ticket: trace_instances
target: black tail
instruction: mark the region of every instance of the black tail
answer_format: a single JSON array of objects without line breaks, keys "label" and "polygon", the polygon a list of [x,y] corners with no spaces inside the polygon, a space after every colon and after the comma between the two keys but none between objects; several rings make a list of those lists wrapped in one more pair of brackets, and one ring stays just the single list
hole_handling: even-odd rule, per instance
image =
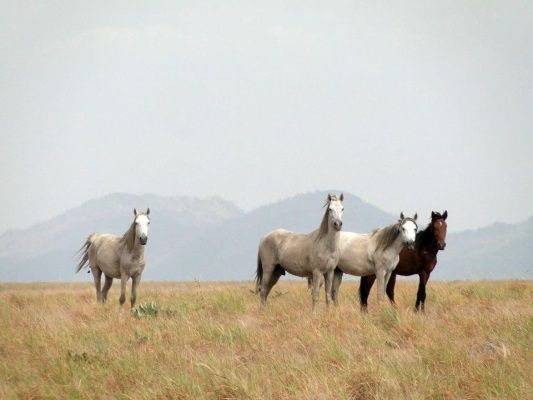
[{"label": "black tail", "polygon": [[258,293],[262,282],[263,270],[261,258],[259,252],[258,254],[257,261],[256,280],[256,292]]},{"label": "black tail", "polygon": [[90,235],[87,239],[83,246],[78,250],[78,254],[79,252],[81,256],[81,259],[77,267],[76,272],[77,273],[78,272],[88,264],[89,257],[88,252],[88,250],[93,241],[91,240],[93,235]]}]

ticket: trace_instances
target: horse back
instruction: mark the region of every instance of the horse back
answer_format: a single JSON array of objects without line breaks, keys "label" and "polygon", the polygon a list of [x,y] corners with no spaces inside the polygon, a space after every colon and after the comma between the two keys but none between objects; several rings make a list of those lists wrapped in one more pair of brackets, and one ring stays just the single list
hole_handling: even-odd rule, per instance
[{"label": "horse back", "polygon": [[267,251],[271,254],[275,256],[275,258],[279,260],[281,254],[283,254],[289,247],[289,249],[301,243],[306,236],[306,235],[290,231],[283,229],[277,229],[272,231],[266,235],[261,239],[260,246],[260,253],[263,253]]}]

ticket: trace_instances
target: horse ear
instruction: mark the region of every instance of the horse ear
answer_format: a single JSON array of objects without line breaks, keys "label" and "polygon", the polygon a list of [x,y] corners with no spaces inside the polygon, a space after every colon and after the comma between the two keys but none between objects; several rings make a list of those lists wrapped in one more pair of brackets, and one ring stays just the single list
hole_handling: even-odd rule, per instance
[{"label": "horse ear", "polygon": [[437,218],[438,214],[437,212],[432,211],[431,215],[431,219],[433,220]]},{"label": "horse ear", "polygon": [[344,196],[342,192],[340,196],[340,201],[342,202],[344,200]]},{"label": "horse ear", "polygon": [[442,216],[444,220],[446,220],[448,215],[447,210],[445,210]]},{"label": "horse ear", "polygon": [[402,220],[405,218],[403,212],[401,212],[400,217],[401,221]]},{"label": "horse ear", "polygon": [[134,209],[133,212],[134,210],[134,215],[137,216],[137,212],[135,207]]},{"label": "horse ear", "polygon": [[328,202],[330,202],[332,198],[331,194],[328,193]]},{"label": "horse ear", "polygon": [[150,209],[148,206],[146,213],[146,215],[149,215],[150,213]]},{"label": "horse ear", "polygon": [[418,213],[415,213],[413,219],[415,221],[416,221],[418,217],[417,214]]}]

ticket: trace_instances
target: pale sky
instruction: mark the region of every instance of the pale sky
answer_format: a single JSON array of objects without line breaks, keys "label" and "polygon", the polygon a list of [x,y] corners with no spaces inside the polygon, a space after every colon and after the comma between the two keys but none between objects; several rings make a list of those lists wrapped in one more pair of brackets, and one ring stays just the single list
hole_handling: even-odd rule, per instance
[{"label": "pale sky", "polygon": [[89,199],[115,192],[208,196],[220,195],[246,210],[302,192],[333,188],[346,190],[391,213],[418,211],[426,220],[431,210],[449,210],[449,231],[485,226],[496,221],[519,222],[533,215],[533,7],[532,1],[259,1],[192,1],[157,2],[97,1],[0,2],[0,232],[46,220]]}]

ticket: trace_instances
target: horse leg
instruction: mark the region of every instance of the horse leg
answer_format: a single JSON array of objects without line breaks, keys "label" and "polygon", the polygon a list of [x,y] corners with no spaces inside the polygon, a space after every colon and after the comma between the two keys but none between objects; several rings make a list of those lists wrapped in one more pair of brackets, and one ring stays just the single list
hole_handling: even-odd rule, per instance
[{"label": "horse leg", "polygon": [[386,292],[392,304],[395,304],[394,295],[394,291],[396,279],[396,274],[393,272],[391,275],[389,280],[387,284]]},{"label": "horse leg", "polygon": [[261,305],[266,305],[267,298],[269,293],[269,291],[268,287],[270,283],[273,271],[276,269],[272,267],[272,266],[268,264],[269,265],[263,265],[263,269],[261,281],[260,292]]},{"label": "horse leg", "polygon": [[[388,284],[390,281],[392,274],[393,271],[386,271],[385,273],[384,286],[384,290],[388,297],[387,289],[388,291]],[[392,301],[391,302],[394,306],[394,302]]]},{"label": "horse leg", "polygon": [[91,265],[91,271],[93,275],[94,279],[94,282],[96,290],[96,296],[97,302],[103,302],[101,294],[101,279],[102,271],[97,267],[92,267]]},{"label": "horse leg", "polygon": [[131,304],[131,308],[133,308],[136,301],[136,295],[137,287],[141,279],[141,275],[139,274],[132,276],[132,286],[130,300]]},{"label": "horse leg", "polygon": [[283,273],[283,269],[279,267],[276,267],[274,271],[272,273],[269,281],[267,286],[267,290],[266,294],[265,301],[274,285],[275,285]]},{"label": "horse leg", "polygon": [[362,276],[360,280],[360,286],[359,291],[361,310],[363,311],[367,311],[367,303],[369,294],[372,287],[376,279],[376,275],[371,275],[369,276]]},{"label": "horse leg", "polygon": [[113,282],[113,278],[106,275],[105,276],[105,281],[104,285],[102,289],[102,301],[105,302],[106,302],[108,292],[111,287]]},{"label": "horse leg", "polygon": [[331,293],[333,301],[336,306],[338,306],[338,303],[339,289],[342,281],[343,273],[338,267],[334,270],[333,274],[332,287]]},{"label": "horse leg", "polygon": [[326,305],[329,307],[332,297],[332,286],[334,274],[334,270],[332,270],[323,275],[325,283],[325,285]]},{"label": "horse leg", "polygon": [[377,302],[379,303],[383,300],[385,293],[385,269],[383,268],[378,268],[376,271],[377,292]]},{"label": "horse leg", "polygon": [[415,311],[419,311],[420,309],[424,312],[424,306],[426,295],[426,285],[429,278],[429,274],[427,272],[423,271],[419,274],[420,279],[419,286],[417,293],[417,298],[415,306]]},{"label": "horse leg", "polygon": [[315,269],[313,272],[313,279],[312,300],[312,310],[316,315],[317,309],[317,305],[319,298],[319,294],[321,282],[322,275],[320,271],[321,270]]},{"label": "horse leg", "polygon": [[[311,290],[313,287],[313,278],[312,276],[307,278],[308,285],[308,289]],[[321,275],[320,280],[320,286],[321,288],[324,282],[324,276]]]},{"label": "horse leg", "polygon": [[123,273],[121,275],[121,288],[119,301],[120,305],[123,305],[125,301],[126,297],[126,285],[129,278],[129,277],[127,274]]}]

